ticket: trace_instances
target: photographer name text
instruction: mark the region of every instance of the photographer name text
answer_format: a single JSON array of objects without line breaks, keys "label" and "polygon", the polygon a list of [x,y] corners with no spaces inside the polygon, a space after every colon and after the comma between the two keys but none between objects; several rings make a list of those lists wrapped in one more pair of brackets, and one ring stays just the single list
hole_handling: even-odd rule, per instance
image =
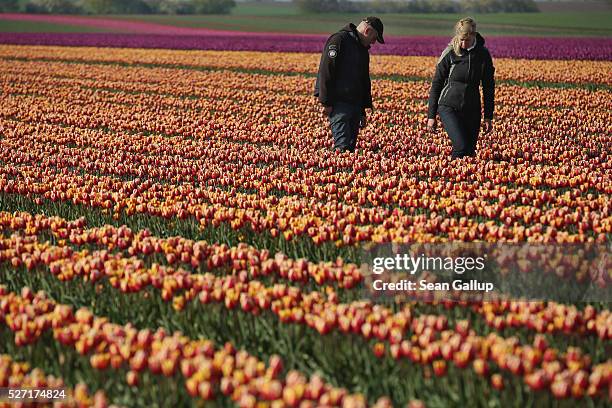
[{"label": "photographer name text", "polygon": [[468,281],[462,280],[455,280],[451,282],[429,282],[425,280],[421,280],[417,282],[408,280],[401,280],[397,282],[386,282],[380,279],[372,281],[372,288],[376,291],[399,291],[403,292],[424,291],[449,291],[453,290],[460,291],[483,292],[492,292],[494,289],[494,284],[490,282],[484,282],[473,279]]}]

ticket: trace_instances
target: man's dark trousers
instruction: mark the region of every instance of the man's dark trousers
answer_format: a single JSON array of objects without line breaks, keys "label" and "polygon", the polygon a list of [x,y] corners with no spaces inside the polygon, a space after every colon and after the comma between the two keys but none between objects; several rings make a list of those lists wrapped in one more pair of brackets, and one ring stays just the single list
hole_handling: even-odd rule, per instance
[{"label": "man's dark trousers", "polygon": [[333,106],[329,119],[334,140],[334,149],[341,151],[354,151],[356,146],[357,138],[362,110],[362,107],[342,102],[336,102]]},{"label": "man's dark trousers", "polygon": [[440,105],[438,108],[438,113],[443,123],[444,128],[448,134],[452,142],[452,152],[451,156],[454,158],[460,158],[466,156],[475,156],[475,153],[481,121],[481,114],[479,109],[470,109],[462,111],[458,111],[448,106]]}]

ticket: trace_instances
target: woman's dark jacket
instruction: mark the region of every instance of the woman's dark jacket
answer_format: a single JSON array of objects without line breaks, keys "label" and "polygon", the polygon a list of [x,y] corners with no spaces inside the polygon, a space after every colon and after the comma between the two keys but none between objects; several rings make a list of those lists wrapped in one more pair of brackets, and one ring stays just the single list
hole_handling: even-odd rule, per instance
[{"label": "woman's dark jacket", "polygon": [[[469,51],[462,49],[462,56],[457,56],[451,44],[445,49],[438,61],[429,96],[428,111],[428,118],[435,118],[439,104],[456,107],[462,105],[459,110],[477,112],[481,110],[479,86],[482,82],[484,106],[484,119],[492,119],[494,108],[494,92],[495,88],[494,73],[495,69],[488,49],[484,46],[485,40],[480,34],[476,32],[476,46]],[[457,89],[465,88],[465,92],[457,92]],[[462,98],[460,95],[464,95],[462,102],[457,100]]]}]

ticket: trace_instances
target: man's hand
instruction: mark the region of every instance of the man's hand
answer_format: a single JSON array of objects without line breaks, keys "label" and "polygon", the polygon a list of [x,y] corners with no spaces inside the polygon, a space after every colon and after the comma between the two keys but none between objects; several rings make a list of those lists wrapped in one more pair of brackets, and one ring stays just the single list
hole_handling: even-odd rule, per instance
[{"label": "man's hand", "polygon": [[324,112],[326,115],[330,115],[332,112],[333,108],[334,107],[330,106],[323,105],[324,111]]},{"label": "man's hand", "polygon": [[434,118],[427,120],[427,130],[430,131],[435,131],[437,127],[437,120]]},{"label": "man's hand", "polygon": [[367,117],[364,115],[363,114],[360,118],[359,127],[362,129],[366,127],[367,125]]},{"label": "man's hand", "polygon": [[490,133],[493,129],[493,127],[492,120],[488,119],[485,119],[483,123],[483,130],[484,134],[486,134]]}]

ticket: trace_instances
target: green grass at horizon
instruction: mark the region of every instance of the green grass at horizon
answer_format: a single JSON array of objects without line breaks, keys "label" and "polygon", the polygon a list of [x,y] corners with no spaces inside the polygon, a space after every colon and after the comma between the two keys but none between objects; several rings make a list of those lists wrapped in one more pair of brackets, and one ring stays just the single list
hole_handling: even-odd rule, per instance
[{"label": "green grass at horizon", "polygon": [[236,4],[238,5],[231,10],[231,15],[271,16],[290,16],[297,15],[302,13],[296,5],[291,2],[278,2],[274,3],[258,2],[245,2]]},{"label": "green grass at horizon", "polygon": [[[337,30],[349,21],[356,22],[362,18],[362,14],[336,13],[312,14],[300,12],[293,4],[240,3],[227,15],[109,15],[89,16],[93,19],[107,18],[164,24],[181,27],[205,28],[238,31],[254,31],[328,34]],[[472,14],[479,26],[479,31],[488,36],[579,36],[612,37],[612,12],[585,11],[581,12],[514,13]],[[450,36],[454,22],[465,15],[461,14],[380,14],[387,35],[429,35]],[[0,32],[108,32],[108,29],[64,24],[0,20]]]},{"label": "green grass at horizon", "polygon": [[[318,33],[323,34],[335,31],[348,22],[358,22],[363,16],[359,14],[336,13],[316,14],[296,14],[290,9],[283,13],[263,15],[252,12],[248,14],[237,11],[229,15],[186,15],[179,16],[159,15],[118,15],[114,18],[143,21],[185,27],[253,31],[308,33]],[[476,14],[472,15],[479,24],[479,30],[489,35],[546,36],[612,36],[612,13],[581,12],[583,13],[518,13]],[[463,14],[379,14],[385,25],[385,33],[389,35],[451,35],[454,22],[463,17]]]},{"label": "green grass at horizon", "polygon": [[96,33],[113,32],[113,30],[79,25],[58,24],[49,22],[31,21],[16,21],[0,19],[0,32],[10,32],[23,33],[36,32],[41,33],[45,32],[56,33],[68,33],[91,32]]}]

